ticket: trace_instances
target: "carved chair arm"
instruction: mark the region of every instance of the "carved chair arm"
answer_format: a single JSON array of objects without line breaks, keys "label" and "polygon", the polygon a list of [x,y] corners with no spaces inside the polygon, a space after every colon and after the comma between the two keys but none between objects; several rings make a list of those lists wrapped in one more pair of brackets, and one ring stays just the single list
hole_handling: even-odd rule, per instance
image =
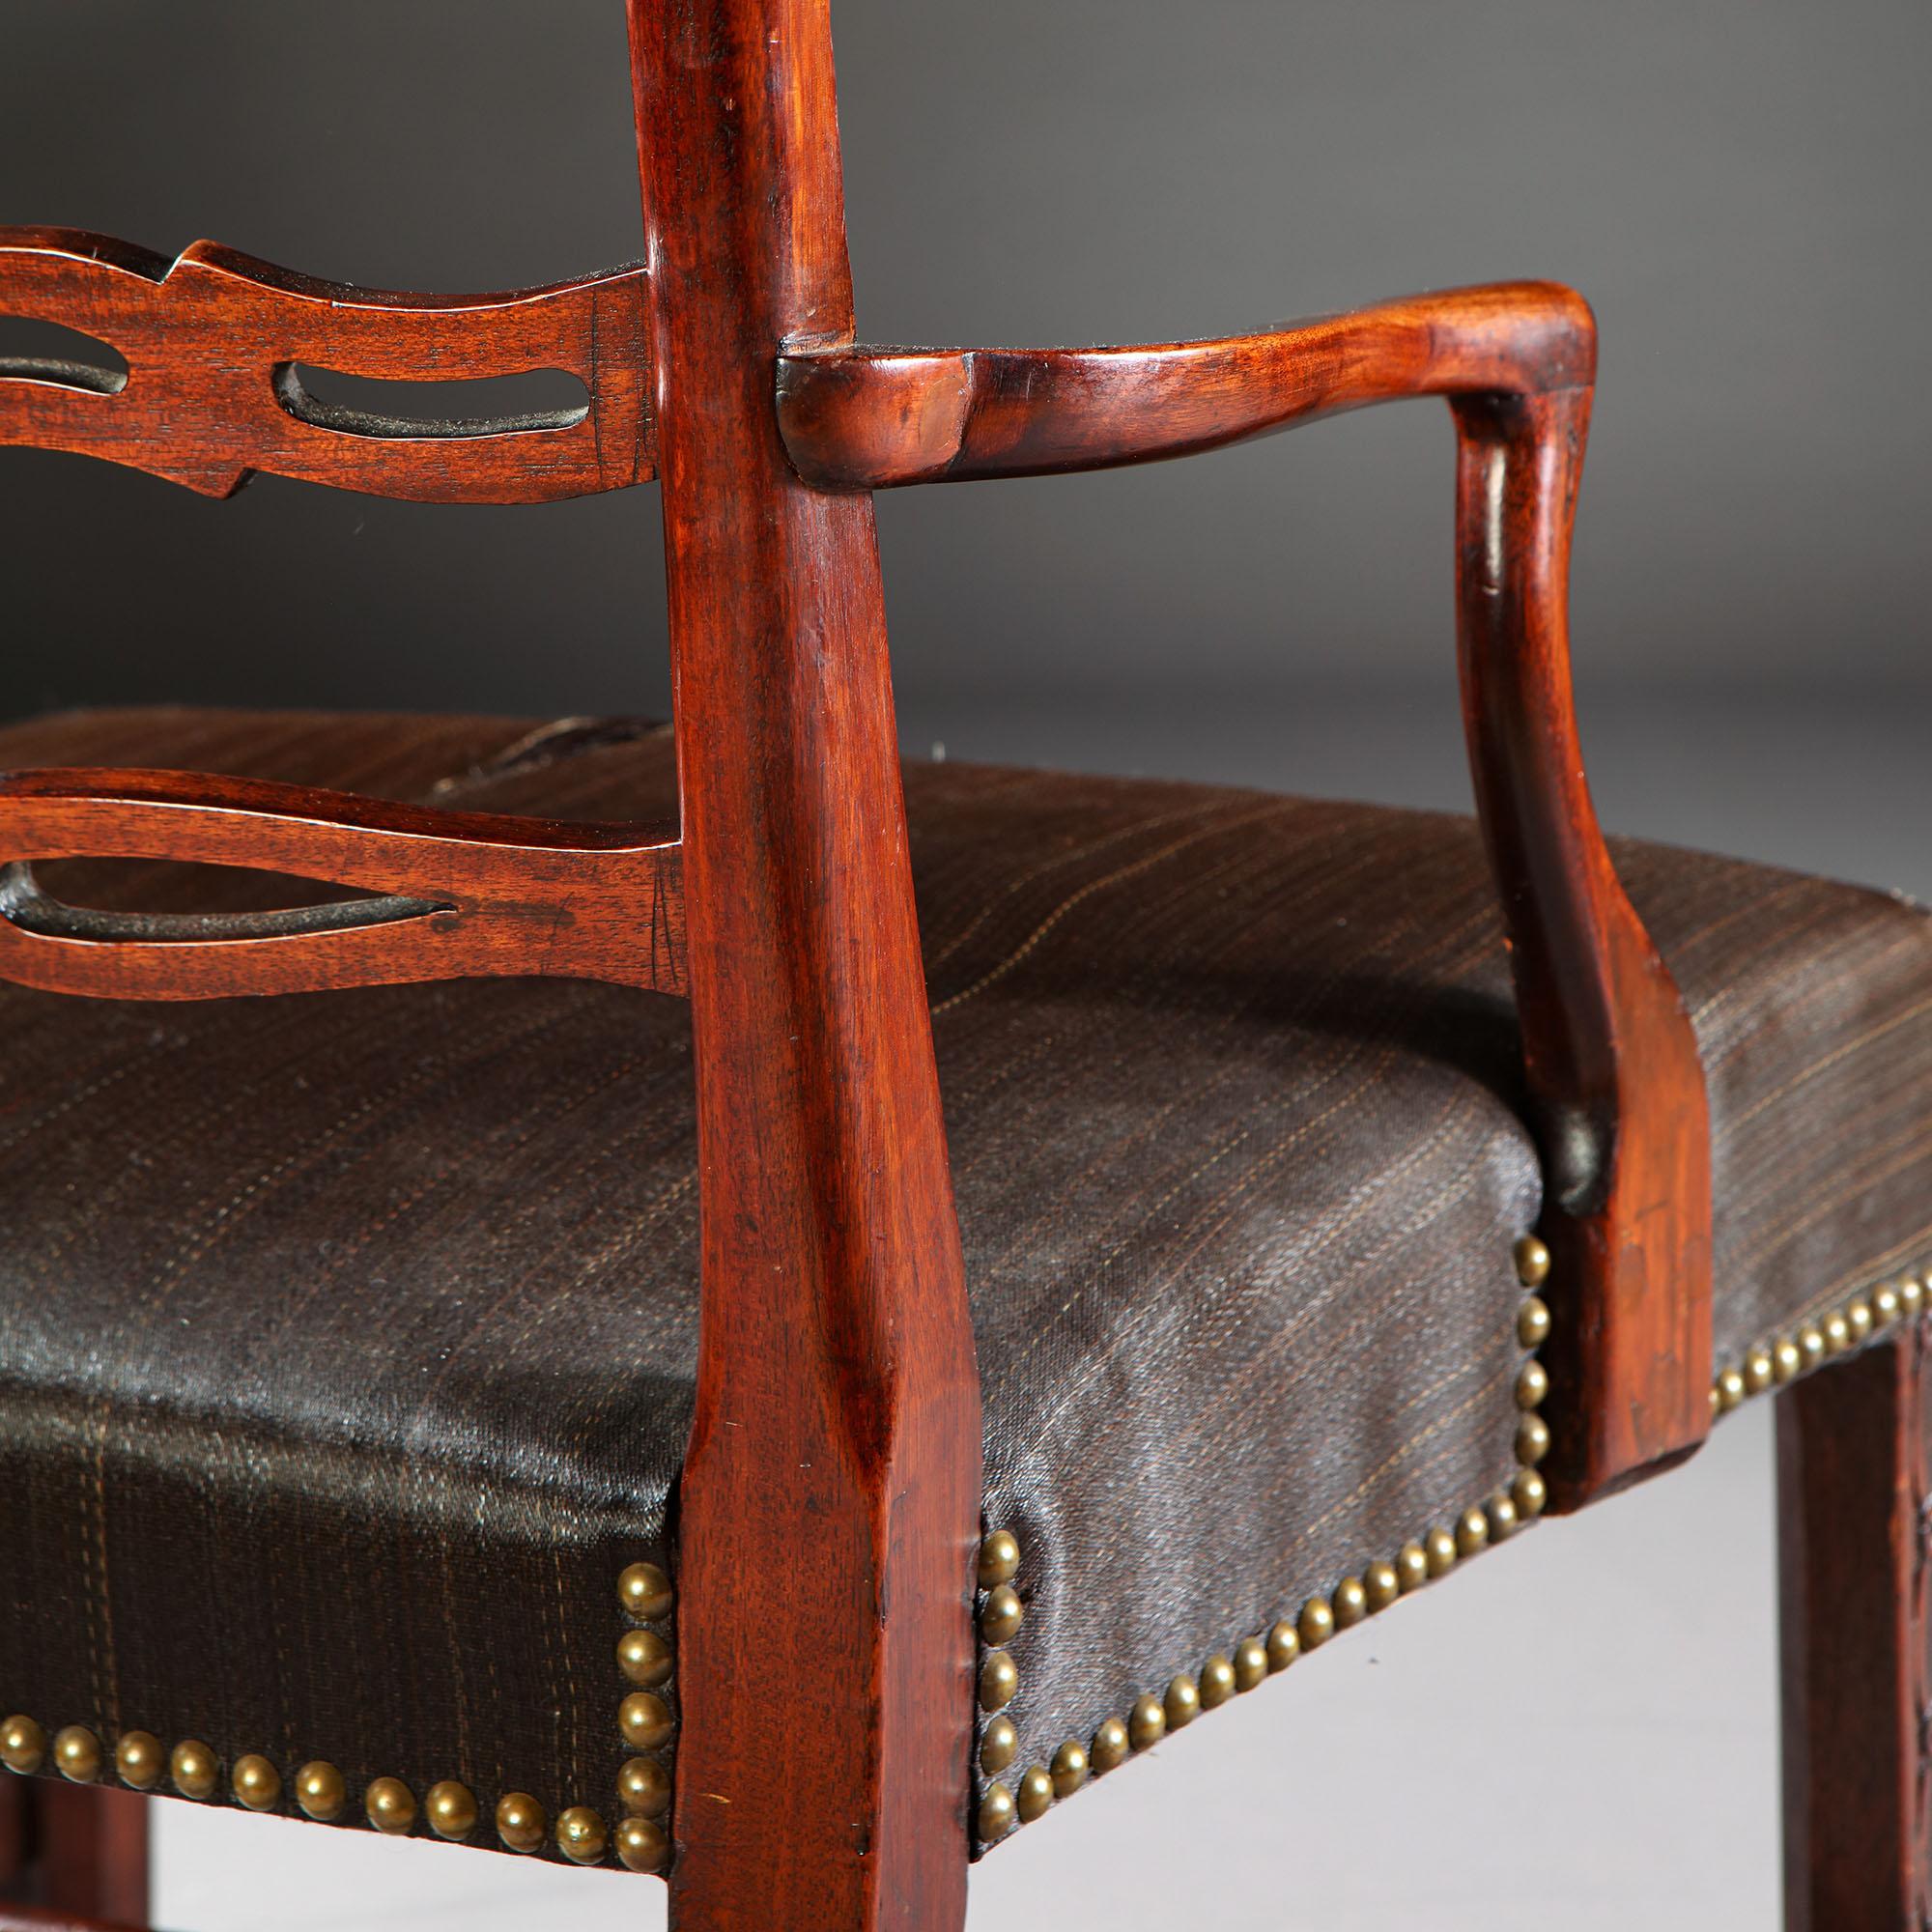
[{"label": "carved chair arm", "polygon": [[1457,554],[1461,681],[1477,806],[1511,948],[1528,1087],[1548,1186],[1542,1231],[1553,1254],[1551,1504],[1567,1509],[1682,1459],[1708,1435],[1711,1351],[1709,1130],[1701,1065],[1678,991],[1617,880],[1588,796],[1573,708],[1567,626],[1568,555],[1595,374],[1595,324],[1582,298],[1556,284],[1519,282],[1425,296],[1244,337],[1132,348],[941,351],[843,348],[781,355],[777,372],[777,421],[791,461],[808,483],[842,490],[1094,469],[1194,453],[1373,403],[1429,394],[1449,398],[1459,436]]}]

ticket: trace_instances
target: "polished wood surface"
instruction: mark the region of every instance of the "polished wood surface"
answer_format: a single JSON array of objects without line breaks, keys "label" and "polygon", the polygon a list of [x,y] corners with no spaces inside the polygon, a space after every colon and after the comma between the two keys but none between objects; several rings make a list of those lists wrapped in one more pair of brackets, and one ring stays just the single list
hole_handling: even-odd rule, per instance
[{"label": "polished wood surface", "polygon": [[[642,352],[643,271],[629,268],[556,286],[479,297],[400,295],[314,280],[202,241],[172,261],[110,238],[61,228],[0,228],[0,312],[71,327],[103,342],[128,364],[125,386],[72,361],[0,360],[0,441],[87,454],[147,470],[213,497],[229,497],[258,470],[380,496],[437,501],[510,503],[558,499],[625,487],[653,474],[648,362]],[[553,417],[432,423],[384,419],[320,405],[300,387],[296,364],[383,381],[446,383],[560,368],[583,384],[587,406]]]},{"label": "polished wood surface", "polygon": [[[41,769],[0,778],[0,977],[49,990],[111,998],[195,999],[495,975],[539,974],[594,978],[675,994],[685,988],[681,860],[675,831],[435,810],[289,784],[169,772]],[[22,863],[73,857],[173,860],[266,869],[384,895],[329,908],[208,916],[98,912],[67,907],[43,895]]]},{"label": "polished wood surface", "polygon": [[1903,1326],[1892,1340],[1794,1385],[1777,1402],[1786,1932],[1922,1932],[1932,1914],[1932,1762],[1927,1750],[1932,1709],[1932,1576],[1928,1576],[1928,1509],[1932,1509],[1932,1345],[1923,1320]]},{"label": "polished wood surface", "polygon": [[1477,802],[1509,937],[1528,1083],[1550,1187],[1542,1230],[1553,1253],[1549,1486],[1552,1509],[1572,1509],[1682,1458],[1708,1435],[1711,1362],[1709,1129],[1701,1065],[1680,996],[1617,881],[1587,793],[1571,688],[1567,607],[1568,558],[1596,368],[1595,324],[1583,299],[1560,285],[1525,281],[1427,295],[1245,337],[1125,348],[923,352],[831,345],[780,356],[780,427],[799,473],[834,490],[1074,470],[1190,454],[1373,403],[1428,395],[1449,398],[1458,433],[1457,587],[1463,711]]},{"label": "polished wood surface", "polygon": [[49,1778],[31,1779],[0,1775],[0,1932],[12,1927],[115,1926],[145,1928],[149,1923],[149,1857],[152,1804],[138,1793],[99,1785],[81,1785]]},{"label": "polished wood surface", "polygon": [[799,473],[824,487],[845,489],[1073,471],[1189,455],[1383,401],[1411,397],[1587,387],[1594,380],[1595,333],[1588,306],[1572,291],[1557,284],[1529,282],[1482,286],[1419,297],[1246,335],[1192,342],[1104,348],[916,350],[842,347],[782,354],[778,364],[779,421]]},{"label": "polished wood surface", "polygon": [[772,401],[774,347],[849,342],[853,329],[827,0],[629,0],[650,293],[681,784],[701,1181],[702,1299],[696,1412],[679,1499],[679,1736],[671,1889],[676,1922],[707,1932],[946,1932],[964,1920],[974,1641],[970,1612],[980,1494],[979,1396],[912,895],[873,514],[865,494],[818,492],[796,475],[779,437]]},{"label": "polished wood surface", "polygon": [[1707,1438],[1713,1350],[1708,1100],[1693,1033],[1677,988],[1621,887],[1596,819],[1586,781],[1571,689],[1567,606],[1570,539],[1590,412],[1590,391],[1571,388],[1458,396],[1458,609],[1462,697],[1478,813],[1501,905],[1517,993],[1525,1072],[1546,1177],[1541,1231],[1554,1258],[1546,1293],[1555,1321],[1541,1355],[1549,1376],[1550,1450],[1545,1465],[1551,1510],[1566,1512],[1673,1464]]}]

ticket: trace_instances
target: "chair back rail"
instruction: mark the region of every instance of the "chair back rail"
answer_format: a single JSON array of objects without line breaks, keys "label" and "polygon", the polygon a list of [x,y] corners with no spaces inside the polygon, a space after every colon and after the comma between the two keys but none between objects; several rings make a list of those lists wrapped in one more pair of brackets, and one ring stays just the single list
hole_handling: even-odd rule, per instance
[{"label": "chair back rail", "polygon": [[[43,769],[0,778],[0,977],[46,990],[113,998],[185,1000],[485,976],[535,974],[594,978],[676,994],[685,990],[682,885],[676,831],[428,810],[289,784],[171,772]],[[275,912],[218,915],[114,913],[66,906],[39,890],[30,862],[69,858],[165,860],[258,868],[369,890],[383,896]]]},{"label": "chair back rail", "polygon": [[[398,295],[312,279],[202,241],[171,261],[114,239],[60,228],[0,228],[0,313],[59,325],[99,338],[127,360],[126,381],[59,361],[0,360],[0,441],[98,456],[174,480],[210,497],[230,497],[257,470],[378,496],[427,501],[506,503],[554,500],[627,487],[654,473],[642,321],[642,270],[631,267],[551,287],[478,297]],[[584,385],[585,406],[538,419],[414,422],[326,408],[300,386],[298,364],[383,381],[448,383],[559,368]]]}]

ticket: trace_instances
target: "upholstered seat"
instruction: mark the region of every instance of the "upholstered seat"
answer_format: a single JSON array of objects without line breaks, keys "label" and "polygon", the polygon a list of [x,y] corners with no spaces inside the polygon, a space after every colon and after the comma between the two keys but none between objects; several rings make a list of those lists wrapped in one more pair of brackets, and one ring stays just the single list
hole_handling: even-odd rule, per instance
[{"label": "upholstered seat", "polygon": [[[0,1100],[0,1465],[11,1543],[0,1570],[0,1708],[115,1740],[131,1729],[276,1765],[333,1762],[349,1782],[462,1780],[489,1808],[507,1791],[609,1810],[622,1762],[619,1572],[664,1554],[693,1396],[698,1275],[689,1009],[594,982],[508,980],[164,1008],[0,991],[7,1048]],[[906,768],[914,869],[986,1409],[986,1527],[1017,1539],[1016,1772],[1190,1676],[1214,1703],[1229,1680],[1204,1663],[1334,1593],[1416,1542],[1520,1486],[1520,1288],[1511,1252],[1541,1211],[1538,1152],[1523,1122],[1508,967],[1474,826],[1459,818],[1184,785],[919,764]],[[1690,1006],[1712,1093],[1719,1363],[1762,1385],[1767,1350],[1932,1251],[1932,924],[1898,899],[1729,861],[1625,842],[1618,867]],[[132,764],[249,773],[484,810],[651,818],[675,810],[670,733],[653,725],[172,712],[74,713],[0,732],[0,766]],[[257,902],[249,875],[44,867],[45,882],[80,902],[201,907]]]}]

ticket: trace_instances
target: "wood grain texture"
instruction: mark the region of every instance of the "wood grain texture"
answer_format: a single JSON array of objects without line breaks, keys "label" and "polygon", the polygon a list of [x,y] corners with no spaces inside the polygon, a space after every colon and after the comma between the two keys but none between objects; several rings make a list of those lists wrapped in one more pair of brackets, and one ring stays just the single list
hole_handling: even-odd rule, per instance
[{"label": "wood grain texture", "polygon": [[[682,888],[676,833],[635,826],[583,824],[429,810],[300,786],[185,773],[42,769],[0,778],[0,978],[54,991],[116,998],[190,999],[526,973],[591,978],[673,993],[684,987]],[[23,862],[79,858],[180,861],[259,868],[405,898],[409,904],[351,900],[339,909],[217,916],[74,913],[40,898]]]},{"label": "wood grain texture", "polygon": [[672,1917],[694,1932],[957,1932],[965,1906],[974,1643],[970,1610],[980,1495],[979,1395],[913,902],[872,507],[867,496],[816,491],[791,469],[773,415],[773,356],[781,347],[835,346],[853,335],[827,0],[629,0],[645,218],[681,782],[701,1187],[702,1297],[696,1412],[679,1499],[679,1735]]},{"label": "wood grain texture", "polygon": [[784,354],[778,362],[778,410],[786,447],[801,474],[826,488],[855,488],[1063,472],[1173,458],[1219,447],[1371,404],[1401,398],[1588,386],[1594,379],[1595,333],[1587,304],[1561,285],[1525,281],[1423,296],[1238,337],[1130,347],[928,351],[842,347]]},{"label": "wood grain texture", "polygon": [[12,1871],[0,1863],[0,1932],[12,1927],[117,1926],[143,1928],[149,1924],[149,1850],[152,1808],[142,1795],[106,1786],[71,1784],[50,1777],[23,1778],[7,1773],[0,1793],[0,1814],[14,1818],[16,1860]]},{"label": "wood grain texture", "polygon": [[1932,1919],[1932,1789],[1928,1784],[1927,1731],[1932,1716],[1932,1578],[1928,1578],[1928,1498],[1932,1498],[1932,1351],[1921,1321],[1853,1359],[1795,1384],[1777,1400],[1784,1818],[1785,1924],[1788,1932],[1921,1932]]},{"label": "wood grain texture", "polygon": [[[642,349],[643,270],[633,267],[540,289],[476,297],[403,295],[314,280],[201,241],[171,261],[106,237],[57,228],[0,228],[0,313],[61,325],[102,340],[128,363],[125,385],[114,389],[68,364],[0,361],[0,442],[77,452],[138,468],[213,497],[229,497],[258,470],[379,496],[432,501],[502,503],[552,500],[626,487],[654,474],[648,363]],[[582,383],[589,401],[582,415],[430,425],[384,423],[317,407],[290,374],[297,363],[382,381],[448,382],[560,368]]]},{"label": "wood grain texture", "polygon": [[1552,1385],[1543,1410],[1553,1437],[1545,1469],[1552,1510],[1571,1510],[1680,1461],[1708,1436],[1713,1349],[1710,1139],[1707,1094],[1694,1037],[1679,992],[1622,888],[1602,837],[1588,789],[1572,696],[1567,611],[1570,542],[1591,404],[1585,387],[1458,397],[1458,606],[1463,706],[1478,811],[1510,946],[1529,1094],[1546,1178],[1541,1230],[1554,1259],[1547,1293],[1555,1319],[1542,1356]]},{"label": "wood grain texture", "polygon": [[1570,682],[1567,566],[1595,372],[1596,328],[1583,299],[1560,285],[1523,281],[1422,296],[1244,337],[1124,348],[921,352],[831,345],[780,356],[778,420],[798,472],[830,490],[1065,471],[1190,454],[1370,404],[1430,394],[1449,398],[1458,430],[1458,598],[1463,710],[1479,811],[1504,914],[1520,1013],[1526,1073],[1550,1189],[1544,1230],[1557,1263],[1549,1293],[1559,1320],[1546,1357],[1552,1378],[1551,1507],[1568,1510],[1681,1459],[1708,1435],[1711,1354],[1709,1129],[1702,1073],[1683,1002],[1617,881],[1587,793]]},{"label": "wood grain texture", "polygon": [[25,1881],[32,1851],[31,1789],[28,1779],[16,1776],[0,1776],[0,1900],[4,1900]]}]

